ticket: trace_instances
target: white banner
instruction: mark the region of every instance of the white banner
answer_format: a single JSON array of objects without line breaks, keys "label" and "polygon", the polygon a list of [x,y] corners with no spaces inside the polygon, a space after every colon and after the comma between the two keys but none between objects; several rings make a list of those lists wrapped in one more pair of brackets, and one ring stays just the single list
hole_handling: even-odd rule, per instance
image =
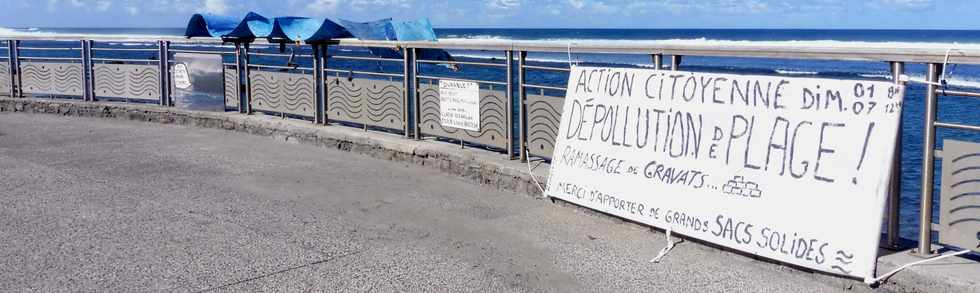
[{"label": "white banner", "polygon": [[571,72],[547,190],[549,196],[742,251],[817,270],[859,277],[873,277],[882,217],[905,88],[886,82],[716,74],[657,70],[575,67]]},{"label": "white banner", "polygon": [[441,126],[457,128],[474,131],[480,131],[480,103],[479,86],[476,82],[471,82],[452,80],[439,80],[440,110]]}]

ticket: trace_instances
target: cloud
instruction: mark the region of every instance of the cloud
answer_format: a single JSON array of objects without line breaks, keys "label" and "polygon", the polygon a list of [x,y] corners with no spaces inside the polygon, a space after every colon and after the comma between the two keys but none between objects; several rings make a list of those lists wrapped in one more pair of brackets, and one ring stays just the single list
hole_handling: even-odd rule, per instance
[{"label": "cloud", "polygon": [[487,7],[491,9],[506,10],[510,10],[518,8],[522,5],[520,0],[492,0],[487,2]]},{"label": "cloud", "polygon": [[340,0],[315,0],[309,3],[304,7],[308,10],[320,14],[331,14],[336,13],[338,8],[340,5]]},{"label": "cloud", "polygon": [[225,0],[205,0],[203,4],[205,12],[216,14],[223,14],[228,13],[229,7]]}]

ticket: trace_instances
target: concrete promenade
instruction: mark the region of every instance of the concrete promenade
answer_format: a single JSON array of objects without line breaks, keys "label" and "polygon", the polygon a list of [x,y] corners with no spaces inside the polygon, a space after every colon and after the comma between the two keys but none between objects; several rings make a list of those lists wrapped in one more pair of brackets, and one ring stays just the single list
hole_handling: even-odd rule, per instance
[{"label": "concrete promenade", "polygon": [[494,188],[494,179],[480,186],[464,174],[450,175],[431,167],[422,167],[410,160],[382,159],[352,153],[349,148],[327,148],[216,129],[117,120],[0,112],[0,291],[197,292],[283,291],[290,292],[540,292],[795,292],[938,291],[976,288],[974,282],[952,284],[919,271],[874,290],[857,281],[810,273],[690,242],[681,243],[659,265],[648,262],[665,244],[664,235],[641,226],[513,192],[526,186],[511,182],[512,188]]}]

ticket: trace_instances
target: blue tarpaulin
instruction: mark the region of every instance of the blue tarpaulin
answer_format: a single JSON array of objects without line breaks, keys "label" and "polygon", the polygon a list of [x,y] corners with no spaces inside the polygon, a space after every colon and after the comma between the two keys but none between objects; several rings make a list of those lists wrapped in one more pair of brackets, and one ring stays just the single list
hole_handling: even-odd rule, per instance
[{"label": "blue tarpaulin", "polygon": [[185,36],[189,38],[192,37],[220,37],[231,32],[238,25],[239,21],[235,18],[227,16],[204,14],[194,14],[190,20],[185,31]]},{"label": "blue tarpaulin", "polygon": [[[423,19],[412,21],[393,21],[389,18],[370,22],[354,22],[340,19],[341,24],[356,38],[364,40],[417,41],[437,41],[436,35],[428,19]],[[447,61],[452,61],[453,59],[447,51],[440,49],[420,49],[418,58],[424,60]],[[372,54],[384,58],[402,58],[402,54],[396,50],[388,48],[369,48]]]},{"label": "blue tarpaulin", "polygon": [[272,31],[269,37],[269,42],[290,42],[303,41],[311,43],[328,41],[333,39],[354,37],[353,35],[340,25],[328,19],[321,20],[303,17],[275,17]]},{"label": "blue tarpaulin", "polygon": [[396,40],[395,34],[391,33],[389,27],[391,22],[391,18],[387,18],[374,21],[366,22],[357,22],[340,19],[339,22],[356,38],[363,40]]},{"label": "blue tarpaulin", "polygon": [[437,37],[428,19],[419,19],[421,20],[407,21],[396,21],[390,22],[390,27],[394,34],[397,40],[404,41],[437,41]]},{"label": "blue tarpaulin", "polygon": [[227,34],[221,37],[225,39],[240,40],[253,40],[257,38],[264,38],[269,36],[272,31],[272,26],[273,24],[271,20],[263,16],[250,11],[234,30]]},{"label": "blue tarpaulin", "polygon": [[[226,40],[250,42],[257,38],[268,38],[270,42],[288,42],[305,41],[309,43],[329,41],[333,39],[353,37],[363,40],[406,41],[438,41],[429,19],[409,21],[393,21],[389,18],[368,22],[354,22],[341,19],[338,24],[328,19],[320,20],[302,17],[280,17],[272,20],[250,11],[243,20],[236,25],[234,20],[227,17],[196,14],[190,20],[185,35],[189,37],[221,37]],[[418,58],[423,60],[452,61],[452,57],[447,51],[440,49],[420,49]],[[384,58],[403,58],[401,51],[389,48],[368,48],[372,54]]]}]

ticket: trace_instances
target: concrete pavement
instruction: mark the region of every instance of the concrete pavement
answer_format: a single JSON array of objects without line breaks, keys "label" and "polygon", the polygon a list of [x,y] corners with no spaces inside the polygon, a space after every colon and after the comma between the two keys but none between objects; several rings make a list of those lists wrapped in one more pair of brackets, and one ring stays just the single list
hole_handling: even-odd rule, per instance
[{"label": "concrete pavement", "polygon": [[234,132],[178,126],[48,115],[0,114],[0,291],[199,292],[281,291],[298,292],[825,292],[871,290],[859,282],[810,273],[691,243],[681,243],[659,265],[648,262],[665,244],[664,235],[633,224],[470,183],[433,170],[307,145],[291,144]]}]

